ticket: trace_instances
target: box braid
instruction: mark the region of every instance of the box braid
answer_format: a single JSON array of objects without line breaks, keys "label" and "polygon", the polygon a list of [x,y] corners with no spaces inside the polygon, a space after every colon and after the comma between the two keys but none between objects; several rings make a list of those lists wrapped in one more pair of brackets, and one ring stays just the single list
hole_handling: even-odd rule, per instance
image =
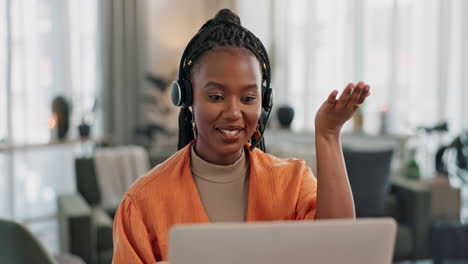
[{"label": "box braid", "polygon": [[[208,51],[226,47],[237,47],[249,50],[258,60],[263,73],[262,82],[266,81],[267,69],[270,66],[269,61],[260,41],[254,34],[247,29],[241,26],[240,17],[228,9],[222,9],[217,13],[215,17],[207,21],[193,38],[189,47],[187,47],[187,55],[183,58],[184,62],[183,73],[188,81],[190,80],[191,70],[201,56]],[[182,108],[179,117],[179,136],[178,149],[181,149],[194,139],[194,133],[192,127],[192,112],[187,108]],[[257,146],[263,151],[265,151],[265,145],[263,137]],[[263,122],[259,122],[260,131],[264,131]]]}]

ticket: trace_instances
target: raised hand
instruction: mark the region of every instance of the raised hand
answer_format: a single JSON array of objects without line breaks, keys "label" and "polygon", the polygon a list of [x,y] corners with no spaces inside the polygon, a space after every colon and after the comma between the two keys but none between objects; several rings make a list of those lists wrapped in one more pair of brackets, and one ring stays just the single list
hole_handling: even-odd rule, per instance
[{"label": "raised hand", "polygon": [[356,86],[353,82],[348,84],[338,99],[335,97],[339,94],[337,90],[332,91],[327,100],[323,104],[317,112],[315,120],[315,126],[316,134],[325,135],[327,136],[332,135],[338,136],[344,123],[349,120],[370,94],[370,86],[363,82],[359,82]]}]

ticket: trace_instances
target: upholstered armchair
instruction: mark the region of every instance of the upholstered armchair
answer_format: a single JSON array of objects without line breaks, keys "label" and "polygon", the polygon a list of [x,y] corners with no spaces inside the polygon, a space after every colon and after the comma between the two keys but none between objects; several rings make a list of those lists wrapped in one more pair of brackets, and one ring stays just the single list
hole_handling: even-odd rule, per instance
[{"label": "upholstered armchair", "polygon": [[42,264],[56,264],[55,260],[48,253],[35,237],[25,228],[21,225],[15,222],[0,219],[0,262],[4,263],[27,264],[31,263]]},{"label": "upholstered armchair", "polygon": [[112,234],[113,216],[117,208],[105,209],[100,206],[101,198],[101,194],[98,186],[95,167],[93,158],[79,158],[75,160],[76,182],[78,192],[73,194],[66,194],[58,197],[59,238],[62,252],[68,252],[81,257],[87,264],[103,264],[112,262],[113,248]]},{"label": "upholstered armchair", "polygon": [[97,149],[92,157],[80,157],[75,160],[75,174],[77,193],[65,194],[58,197],[58,211],[61,251],[71,253],[80,257],[89,264],[107,264],[112,262],[113,250],[113,243],[112,236],[114,215],[123,196],[132,183],[140,176],[144,175],[150,168],[149,158],[146,150],[136,146],[121,146]]}]

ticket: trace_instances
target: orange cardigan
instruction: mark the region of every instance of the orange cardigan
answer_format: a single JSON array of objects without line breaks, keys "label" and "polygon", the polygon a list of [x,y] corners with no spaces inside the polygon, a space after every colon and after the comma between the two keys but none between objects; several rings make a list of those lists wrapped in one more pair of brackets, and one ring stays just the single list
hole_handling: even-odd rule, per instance
[{"label": "orange cardigan", "polygon": [[[153,169],[134,183],[124,197],[115,216],[113,233],[114,247],[113,263],[151,263],[168,259],[168,234],[170,229],[174,224],[187,223],[209,223],[209,219],[202,205],[197,188],[192,177],[190,165],[190,148],[193,142]],[[257,149],[250,151],[247,143],[245,147],[250,161],[250,179],[246,222],[262,221],[303,220],[314,219],[316,204],[316,180],[312,173],[303,160],[291,160],[280,159],[264,153]]]}]

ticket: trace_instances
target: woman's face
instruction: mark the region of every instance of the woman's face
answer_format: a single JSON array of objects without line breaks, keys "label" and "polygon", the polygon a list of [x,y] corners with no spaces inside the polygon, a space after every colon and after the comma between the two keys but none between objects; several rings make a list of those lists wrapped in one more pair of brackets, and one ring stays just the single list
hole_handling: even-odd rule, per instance
[{"label": "woman's face", "polygon": [[255,56],[247,50],[239,48],[225,48],[218,50],[208,51],[196,62],[192,71],[193,103],[193,109],[197,132],[196,153],[209,162],[221,165],[231,164],[239,158],[244,144],[250,139],[256,128],[261,114],[261,82],[262,74],[259,62]]}]

